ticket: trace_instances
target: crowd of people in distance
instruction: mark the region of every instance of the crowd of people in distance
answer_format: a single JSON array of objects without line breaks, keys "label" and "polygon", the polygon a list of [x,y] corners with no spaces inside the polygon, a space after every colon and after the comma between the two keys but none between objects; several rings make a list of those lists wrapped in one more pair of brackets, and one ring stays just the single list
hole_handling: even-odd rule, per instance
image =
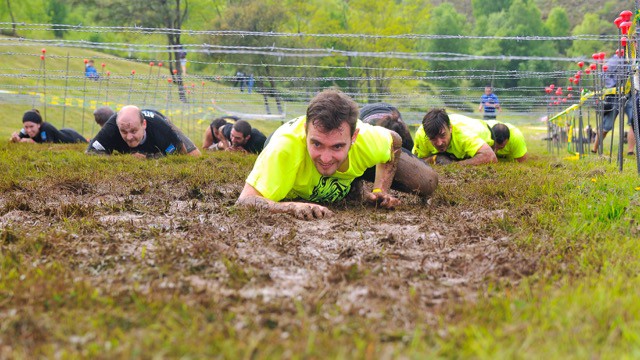
[{"label": "crowd of people in distance", "polygon": [[[348,198],[363,200],[382,208],[393,209],[401,202],[390,190],[408,193],[426,199],[437,189],[438,176],[431,165],[440,164],[480,165],[497,162],[498,157],[521,162],[527,160],[527,150],[523,135],[515,126],[495,120],[480,120],[456,114],[449,114],[443,109],[433,109],[426,114],[413,137],[399,110],[389,103],[367,104],[360,109],[353,99],[338,90],[324,90],[310,101],[305,114],[282,125],[268,137],[244,120],[231,116],[214,119],[205,131],[202,148],[208,151],[233,151],[258,155],[237,201],[238,205],[265,209],[271,212],[283,212],[302,219],[322,218],[333,213],[324,205]],[[165,116],[156,110],[127,105],[117,112],[104,105],[92,113],[101,130],[89,141],[76,131],[68,128],[58,130],[52,125],[44,121],[38,110],[28,110],[23,117],[23,129],[10,137],[11,142],[88,143],[86,153],[110,155],[114,153],[127,154],[142,158],[155,158],[175,154],[202,155],[197,146]],[[373,183],[371,191],[365,191],[364,181]]]}]

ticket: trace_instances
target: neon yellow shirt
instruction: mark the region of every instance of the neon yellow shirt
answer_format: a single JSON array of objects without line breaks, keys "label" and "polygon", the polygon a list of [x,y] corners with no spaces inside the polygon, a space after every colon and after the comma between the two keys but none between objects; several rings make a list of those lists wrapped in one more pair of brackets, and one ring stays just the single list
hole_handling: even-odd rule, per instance
[{"label": "neon yellow shirt", "polygon": [[[457,114],[449,114],[451,125],[451,140],[446,152],[451,154],[460,160],[474,157],[479,149],[485,144],[493,147],[493,142],[490,131],[486,124],[480,120],[471,118]],[[414,137],[414,143],[413,154],[420,158],[424,158],[438,153],[438,151],[432,144],[425,132],[423,126],[419,126]]]},{"label": "neon yellow shirt", "polygon": [[365,124],[358,120],[356,127],[360,129],[355,142],[350,148],[348,157],[349,167],[345,172],[338,171],[330,177],[322,176],[317,170],[307,150],[305,126],[306,115],[292,120],[283,125],[275,131],[269,142],[257,159],[251,172],[246,181],[266,198],[275,201],[300,198],[314,202],[326,203],[341,200],[348,194],[352,181],[363,174],[365,170],[378,164],[388,162],[391,158],[392,137],[389,131],[381,127]]},{"label": "neon yellow shirt", "polygon": [[[503,123],[509,128],[510,136],[506,146],[502,149],[497,151],[496,155],[500,158],[506,158],[510,160],[518,159],[523,156],[527,153],[527,149],[525,139],[522,133],[518,128],[511,124],[507,123]],[[494,120],[487,120],[486,123],[491,127],[501,122]]]}]

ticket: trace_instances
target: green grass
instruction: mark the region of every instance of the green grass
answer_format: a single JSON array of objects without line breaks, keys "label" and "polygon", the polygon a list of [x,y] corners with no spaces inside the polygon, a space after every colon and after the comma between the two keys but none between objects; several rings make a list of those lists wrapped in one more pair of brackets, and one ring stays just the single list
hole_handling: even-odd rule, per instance
[{"label": "green grass", "polygon": [[[20,358],[43,357],[207,357],[241,358],[306,357],[367,358],[391,357],[498,358],[606,358],[637,357],[640,346],[640,330],[638,296],[640,264],[639,225],[640,182],[630,160],[621,174],[603,159],[564,160],[545,153],[540,133],[529,132],[532,162],[468,169],[438,168],[440,175],[455,184],[443,183],[436,194],[432,217],[448,208],[470,209],[482,208],[489,198],[493,208],[506,209],[505,219],[487,221],[479,227],[481,236],[510,233],[513,251],[529,254],[536,265],[516,282],[487,278],[473,300],[450,299],[428,315],[419,312],[421,292],[414,289],[401,296],[417,311],[409,329],[387,321],[393,314],[383,315],[384,323],[344,311],[336,304],[317,296],[263,302],[239,297],[237,292],[259,282],[269,282],[269,270],[238,255],[244,247],[230,242],[255,220],[256,213],[234,208],[233,203],[254,158],[230,154],[207,154],[199,159],[177,157],[143,162],[126,156],[100,157],[82,155],[82,145],[0,145],[0,188],[3,194],[0,216],[5,227],[0,231],[0,323],[4,356]],[[135,225],[136,214],[164,217],[177,200],[186,201],[194,220],[178,219],[168,228]],[[343,284],[358,284],[381,275],[364,262],[334,268]],[[228,294],[198,290],[184,281],[192,275],[231,290]],[[295,225],[275,243],[285,252],[309,224]],[[100,217],[109,214],[132,216],[132,220],[118,222],[120,231],[106,224]],[[10,222],[11,214],[27,214],[26,222]],[[386,216],[375,215],[376,222],[385,222]],[[417,275],[413,282],[431,283]],[[275,234],[263,234],[270,243]],[[153,239],[153,248],[141,244]],[[209,224],[195,220],[203,216]]]}]

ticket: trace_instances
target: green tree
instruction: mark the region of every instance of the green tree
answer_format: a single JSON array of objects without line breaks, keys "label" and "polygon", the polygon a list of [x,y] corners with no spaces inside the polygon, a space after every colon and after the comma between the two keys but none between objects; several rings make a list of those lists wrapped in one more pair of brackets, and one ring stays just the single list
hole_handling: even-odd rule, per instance
[{"label": "green tree", "polygon": [[[572,34],[573,36],[598,34],[603,35],[613,35],[617,30],[614,25],[606,21],[600,19],[598,15],[593,13],[585,14],[582,22],[573,29]],[[571,56],[577,57],[584,56],[590,58],[593,53],[605,50],[601,41],[589,40],[575,40],[567,53]]]},{"label": "green tree", "polygon": [[[97,20],[116,26],[140,26],[148,28],[161,28],[177,30],[177,31],[164,31],[168,44],[169,65],[167,68],[171,73],[174,83],[178,85],[180,97],[184,101],[186,97],[182,79],[182,69],[180,65],[181,37],[181,28],[189,13],[189,0],[150,0],[142,1],[120,0],[93,0],[103,11],[96,14]],[[176,75],[172,74],[175,69]]]},{"label": "green tree", "polygon": [[[540,11],[533,0],[515,0],[508,11],[509,16],[504,16],[505,21],[495,35],[503,37],[544,36],[548,35],[547,30],[543,23],[540,15]],[[500,39],[498,41],[502,54],[509,56],[548,56],[555,53],[553,46],[549,41],[521,41],[510,39]],[[516,60],[506,61],[499,69],[503,70],[518,71],[547,71],[551,65],[548,61]],[[510,78],[504,80],[496,81],[497,84],[506,87],[518,87],[524,82],[518,78]],[[526,81],[528,86],[535,86],[542,85],[543,81],[539,79],[532,78]]]},{"label": "green tree", "polygon": [[[390,93],[392,83],[391,76],[413,75],[410,70],[390,70],[394,69],[408,69],[416,63],[395,58],[391,52],[413,52],[417,49],[415,40],[398,38],[391,38],[387,36],[411,33],[417,28],[416,23],[427,23],[430,17],[429,12],[430,8],[418,0],[372,2],[368,0],[330,0],[322,5],[322,16],[315,16],[311,23],[312,32],[340,34],[357,33],[372,35],[381,35],[381,37],[352,38],[328,37],[317,40],[318,47],[335,49],[352,52],[348,55],[322,58],[321,63],[344,67],[338,72],[353,80],[341,80],[334,83],[355,94],[362,92],[366,98],[360,100],[372,102],[380,101],[379,94]],[[410,81],[404,80],[397,86],[410,86]],[[322,86],[329,86],[327,82]]]},{"label": "green tree", "polygon": [[506,9],[509,9],[511,5],[513,0],[493,0],[489,1],[485,0],[471,0],[473,14],[476,19],[479,19],[480,17],[487,16],[493,13],[498,13]]},{"label": "green tree", "polygon": [[[66,19],[68,11],[65,3],[59,0],[49,0],[48,5],[48,14],[50,18],[50,23],[55,25],[56,24],[66,24]],[[53,33],[56,38],[63,38],[66,31],[66,29],[62,28],[54,28]]]},{"label": "green tree", "polygon": [[6,0],[7,10],[8,13],[10,17],[10,19],[12,23],[12,31],[6,34],[12,36],[17,36],[16,25],[15,17],[11,6],[11,2],[10,0]]},{"label": "green tree", "polygon": [[[566,10],[562,7],[554,7],[550,12],[548,17],[545,23],[546,28],[547,28],[550,35],[556,37],[564,37],[570,35],[571,25]],[[559,40],[554,42],[560,54],[566,54],[567,49],[571,46],[571,40]]]},{"label": "green tree", "polygon": [[[498,56],[504,54],[500,40],[489,38],[505,31],[503,29],[507,27],[508,18],[504,12],[497,12],[486,16],[480,17],[476,23],[474,30],[474,34],[483,38],[471,40],[471,47],[473,55],[484,56]],[[468,72],[473,85],[484,88],[484,86],[493,84],[496,71],[504,69],[508,67],[508,61],[500,60],[495,60],[489,61],[482,59],[471,61],[466,67],[472,71],[478,70],[474,72]]]},{"label": "green tree", "polygon": [[[214,18],[209,27],[220,31],[231,30],[240,30],[263,33],[279,32],[288,20],[284,4],[280,1],[270,0],[264,1],[246,0],[228,4],[221,16]],[[281,93],[277,88],[276,77],[282,75],[293,76],[294,72],[288,72],[278,65],[296,64],[293,57],[264,54],[270,50],[264,49],[258,53],[226,54],[212,54],[211,59],[223,59],[240,64],[253,64],[251,65],[239,65],[237,70],[241,70],[246,74],[253,73],[256,79],[256,91],[263,94],[268,114],[270,111],[268,105],[268,95],[275,98],[279,113],[283,112]],[[269,45],[273,48],[288,47],[292,39],[259,35],[248,35],[244,36],[211,36],[206,40],[210,43],[224,46],[237,47],[246,47],[265,48],[265,45]]]},{"label": "green tree", "polygon": [[[443,3],[434,9],[432,13],[432,20],[429,22],[428,33],[435,35],[464,35],[468,33],[469,26],[464,15],[459,13],[455,10],[454,6],[448,3]],[[426,41],[426,51],[431,52],[459,54],[469,54],[470,40],[462,38],[458,39],[444,38],[446,39],[434,39]],[[441,56],[446,60],[431,62],[430,68],[434,70],[457,70],[456,75],[464,75],[466,66],[465,62],[459,61],[447,61],[452,55],[445,54]],[[439,82],[448,87],[460,86],[460,79],[449,78]],[[454,72],[446,72],[441,75],[450,75]]]}]

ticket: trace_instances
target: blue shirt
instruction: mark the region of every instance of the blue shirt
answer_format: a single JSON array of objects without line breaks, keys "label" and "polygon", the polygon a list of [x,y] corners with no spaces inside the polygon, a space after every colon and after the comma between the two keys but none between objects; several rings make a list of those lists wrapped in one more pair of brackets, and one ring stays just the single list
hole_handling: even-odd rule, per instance
[{"label": "blue shirt", "polygon": [[496,112],[496,108],[494,107],[488,107],[484,104],[490,104],[495,105],[499,104],[499,102],[498,97],[494,94],[492,93],[488,95],[484,94],[481,97],[481,103],[483,107],[485,113],[489,113],[492,114]]},{"label": "blue shirt", "polygon": [[606,88],[612,88],[617,86],[617,82],[625,80],[628,76],[627,72],[631,70],[629,65],[625,65],[624,59],[615,54],[607,60],[606,64],[608,67],[607,72],[604,73],[604,84]]},{"label": "blue shirt", "polygon": [[88,78],[96,80],[99,78],[99,75],[95,67],[90,65],[89,64],[86,68],[85,72],[85,76]]}]

